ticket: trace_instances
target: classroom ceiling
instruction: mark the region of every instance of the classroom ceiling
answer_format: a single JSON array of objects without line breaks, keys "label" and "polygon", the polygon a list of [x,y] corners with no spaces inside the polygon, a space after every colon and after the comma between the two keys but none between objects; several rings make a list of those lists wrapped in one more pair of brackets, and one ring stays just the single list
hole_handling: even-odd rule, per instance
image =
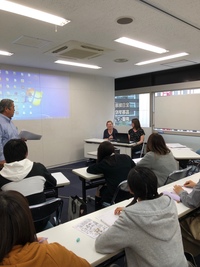
[{"label": "classroom ceiling", "polygon": [[[145,1],[141,0],[36,0],[32,1],[20,0],[14,2],[57,15],[70,20],[70,23],[62,27],[39,21],[0,10],[0,50],[6,50],[15,54],[9,57],[0,55],[0,63],[5,64],[72,72],[102,75],[117,78],[163,70],[196,64],[200,64],[200,1],[196,0],[191,1],[185,0],[149,0]],[[124,36],[167,49],[169,52],[161,55],[118,43],[113,40]],[[178,58],[141,66],[135,66],[136,63],[181,52],[186,52],[190,55]],[[57,64],[53,62],[58,59],[62,59],[89,64],[101,66],[101,69],[95,70]],[[132,24],[118,24],[117,20],[123,17],[133,18]],[[115,60],[122,61],[127,58],[128,62],[115,62]],[[61,48],[62,52],[54,52]]]}]

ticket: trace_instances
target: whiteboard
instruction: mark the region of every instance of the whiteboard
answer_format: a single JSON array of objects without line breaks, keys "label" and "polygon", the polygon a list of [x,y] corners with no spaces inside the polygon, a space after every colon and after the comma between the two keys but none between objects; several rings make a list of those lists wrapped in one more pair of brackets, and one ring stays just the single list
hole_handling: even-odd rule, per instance
[{"label": "whiteboard", "polygon": [[172,129],[187,130],[200,131],[200,94],[189,94],[185,95],[181,95],[161,96],[155,96],[155,102],[154,111],[155,109],[154,118],[154,127],[157,128]]}]

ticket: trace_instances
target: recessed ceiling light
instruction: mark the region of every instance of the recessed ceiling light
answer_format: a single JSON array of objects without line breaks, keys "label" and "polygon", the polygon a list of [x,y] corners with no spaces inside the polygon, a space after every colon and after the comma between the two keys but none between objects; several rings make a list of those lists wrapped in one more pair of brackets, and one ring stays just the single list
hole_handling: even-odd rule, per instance
[{"label": "recessed ceiling light", "polygon": [[56,62],[55,60],[55,63],[69,65],[74,66],[87,68],[94,69],[100,69],[103,67],[98,67],[100,66],[86,64],[73,62],[61,60],[57,60]]},{"label": "recessed ceiling light", "polygon": [[48,13],[38,10],[22,5],[8,1],[4,0],[1,0],[0,3],[0,10],[6,11],[20,15],[43,21],[46,22],[56,25],[60,26],[64,26],[66,24],[70,22],[70,21],[65,19]]},{"label": "recessed ceiling light", "polygon": [[118,58],[120,59],[115,59],[114,62],[119,63],[124,63],[128,61],[128,59],[122,58]]},{"label": "recessed ceiling light", "polygon": [[135,47],[149,51],[161,54],[164,53],[168,52],[168,50],[158,47],[145,43],[132,39],[125,37],[121,37],[121,38],[114,40],[117,42],[131,46]]},{"label": "recessed ceiling light", "polygon": [[185,52],[181,52],[183,53],[180,53],[168,56],[155,59],[150,60],[137,63],[134,65],[139,65],[137,66],[148,64],[157,62],[171,59],[180,57],[184,56],[189,55],[189,54]]},{"label": "recessed ceiling light", "polygon": [[133,19],[129,17],[122,17],[118,19],[117,18],[117,23],[120,24],[124,25],[129,24],[133,22]]},{"label": "recessed ceiling light", "polygon": [[6,51],[4,51],[0,50],[0,55],[9,56],[13,55],[14,54]]}]

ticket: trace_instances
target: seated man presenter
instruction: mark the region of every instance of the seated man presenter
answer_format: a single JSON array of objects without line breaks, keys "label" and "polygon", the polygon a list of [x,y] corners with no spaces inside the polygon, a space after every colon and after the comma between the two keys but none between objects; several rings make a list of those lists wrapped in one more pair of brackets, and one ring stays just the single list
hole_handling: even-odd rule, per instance
[{"label": "seated man presenter", "polygon": [[0,102],[0,162],[1,168],[2,168],[5,161],[3,152],[3,148],[4,146],[10,139],[19,138],[18,131],[12,121],[12,118],[14,115],[15,110],[14,101],[10,99],[2,99]]}]

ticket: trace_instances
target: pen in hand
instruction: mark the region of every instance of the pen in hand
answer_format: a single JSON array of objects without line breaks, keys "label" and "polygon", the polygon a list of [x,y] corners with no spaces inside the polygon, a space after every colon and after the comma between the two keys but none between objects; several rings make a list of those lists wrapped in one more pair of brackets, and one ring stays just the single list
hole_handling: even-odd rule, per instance
[{"label": "pen in hand", "polygon": [[43,238],[39,238],[38,241],[40,243],[44,243],[46,240],[46,243],[48,238],[44,237]]}]

